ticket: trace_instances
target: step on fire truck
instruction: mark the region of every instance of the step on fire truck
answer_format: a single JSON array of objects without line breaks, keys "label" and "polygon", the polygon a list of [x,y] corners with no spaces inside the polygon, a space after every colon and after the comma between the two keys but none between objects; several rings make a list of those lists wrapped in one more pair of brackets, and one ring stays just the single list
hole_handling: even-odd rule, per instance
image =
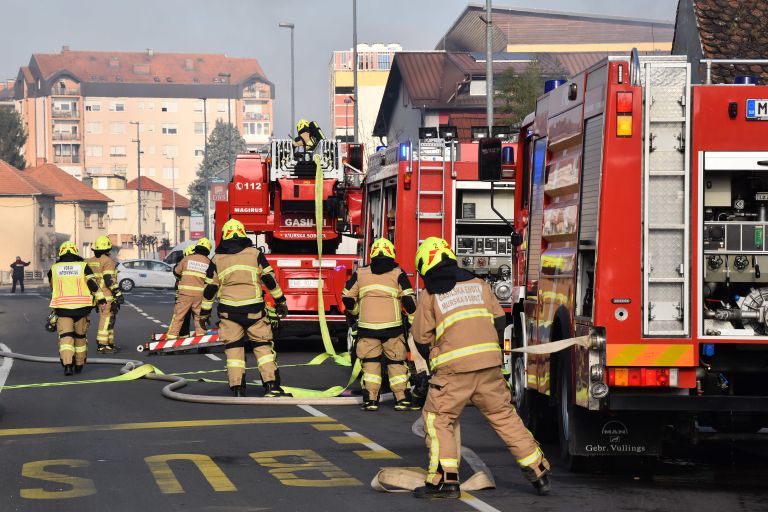
[{"label": "step on fire truck", "polygon": [[[353,249],[350,254],[337,254],[344,235],[356,236],[360,227],[361,190],[363,147],[359,144],[343,144],[337,141],[321,140],[313,152],[297,150],[290,139],[272,140],[269,155],[253,153],[237,155],[233,178],[228,187],[228,201],[216,201],[216,240],[220,241],[221,227],[230,218],[239,219],[250,234],[258,234],[257,244],[266,246],[271,265],[287,300],[289,315],[280,325],[284,335],[310,335],[319,333],[317,288],[319,273],[323,280],[323,297],[329,330],[346,346],[347,330],[341,296],[346,281],[351,275],[357,256]],[[315,221],[315,186],[316,166],[312,158],[319,154],[323,176],[322,193],[323,215],[321,233],[323,249],[322,267],[317,255],[317,227]]]},{"label": "step on fire truck", "polygon": [[659,455],[663,431],[672,431],[691,441],[703,435],[696,426],[708,426],[719,432],[755,433],[768,424],[768,86],[754,85],[750,76],[731,84],[690,85],[690,66],[685,57],[665,56],[638,57],[635,51],[631,57],[610,57],[577,75],[538,99],[536,109],[523,123],[518,148],[514,223],[522,239],[513,256],[514,280],[521,298],[514,306],[508,335],[516,346],[546,348],[546,344],[569,339],[580,342],[565,350],[544,354],[515,355],[509,359],[515,404],[530,427],[543,432],[549,414],[555,416],[562,454],[571,467],[591,456]]},{"label": "step on fire truck", "polygon": [[[397,260],[410,277],[417,290],[423,286],[414,270],[416,249],[422,241],[431,236],[444,238],[454,246],[461,266],[486,279],[501,302],[509,307],[512,288],[510,258],[512,247],[508,242],[510,229],[503,219],[511,218],[513,213],[515,143],[510,140],[503,143],[506,159],[503,172],[509,180],[492,184],[478,180],[478,142],[462,143],[455,140],[456,129],[450,126],[436,128],[421,128],[419,141],[405,142],[370,155],[364,184],[363,231],[365,248],[369,247],[373,240],[383,237],[392,241],[396,248]],[[492,203],[490,191],[492,185],[498,188],[496,204]],[[364,264],[370,264],[367,249],[363,253]],[[501,213],[501,217],[493,212],[494,208]]]}]

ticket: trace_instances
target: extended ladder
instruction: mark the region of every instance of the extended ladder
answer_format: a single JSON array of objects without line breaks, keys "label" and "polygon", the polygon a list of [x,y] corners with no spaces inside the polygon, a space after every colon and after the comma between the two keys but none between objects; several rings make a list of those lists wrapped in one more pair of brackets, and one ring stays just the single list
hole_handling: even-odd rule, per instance
[{"label": "extended ladder", "polygon": [[649,336],[684,336],[689,334],[690,302],[690,178],[689,174],[690,78],[690,66],[683,57],[641,57],[640,80],[644,89],[643,170],[643,302],[644,313],[643,334]]}]

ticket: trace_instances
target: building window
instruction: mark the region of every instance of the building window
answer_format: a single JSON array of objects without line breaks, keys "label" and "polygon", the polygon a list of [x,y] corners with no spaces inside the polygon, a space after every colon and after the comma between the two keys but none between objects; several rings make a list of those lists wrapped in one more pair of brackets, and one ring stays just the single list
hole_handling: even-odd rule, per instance
[{"label": "building window", "polygon": [[86,148],[86,156],[89,157],[102,157],[103,155],[103,147],[100,145],[87,145]]},{"label": "building window", "polygon": [[39,208],[39,212],[38,225],[40,226],[44,226],[44,213],[45,209],[42,207]]},{"label": "building window", "polygon": [[163,146],[163,155],[167,157],[178,157],[178,146],[172,145],[165,145],[167,146]]},{"label": "building window", "polygon": [[217,107],[217,111],[218,113],[222,113],[227,112],[227,103],[218,103]]},{"label": "building window", "polygon": [[195,122],[194,125],[194,133],[197,134],[204,134],[205,132],[205,123],[203,122]]},{"label": "building window", "polygon": [[126,147],[124,146],[110,146],[110,156],[113,157],[125,157],[126,155]]},{"label": "building window", "polygon": [[142,150],[145,154],[154,155],[156,154],[156,146],[154,145],[146,145],[145,147],[144,145]]},{"label": "building window", "polygon": [[162,127],[162,134],[164,134],[168,135],[172,134],[174,135],[178,133],[177,126],[176,124],[163,124]]},{"label": "building window", "polygon": [[160,215],[160,208],[159,206],[155,206],[155,219],[156,221],[160,221],[161,220]]},{"label": "building window", "polygon": [[125,112],[125,104],[122,102],[111,102],[110,105],[109,110],[115,112]]},{"label": "building window", "polygon": [[204,148],[195,148],[194,153],[195,156],[198,157],[204,157],[205,151],[204,153]]},{"label": "building window", "polygon": [[[105,190],[109,188],[109,179],[106,177],[97,177],[93,179],[93,188],[100,190]],[[102,169],[98,167],[99,171]]]},{"label": "building window", "polygon": [[85,108],[86,111],[93,112],[97,112],[101,111],[101,107],[100,103],[96,102],[88,102],[90,103],[86,103]]},{"label": "building window", "polygon": [[126,125],[125,123],[121,123],[117,122],[119,123],[111,123],[110,128],[111,135],[112,134],[118,135],[122,134],[126,134]]},{"label": "building window", "polygon": [[177,102],[170,101],[166,101],[162,103],[161,111],[164,112],[177,112]]},{"label": "building window", "polygon": [[97,225],[99,229],[104,229],[105,227],[105,213],[103,212],[98,212],[97,217]]},{"label": "building window", "polygon": [[155,125],[153,124],[145,124],[147,125],[142,124],[142,131],[144,131],[144,130],[149,133],[154,133],[155,131]]},{"label": "building window", "polygon": [[145,102],[144,105],[144,109],[147,110],[154,110],[154,102]]},{"label": "building window", "polygon": [[122,220],[126,219],[126,207],[123,205],[115,205],[110,207],[110,215],[112,219],[118,220]]},{"label": "building window", "polygon": [[48,226],[51,227],[54,225],[54,211],[53,207],[49,207],[48,212]]},{"label": "building window", "polygon": [[91,211],[89,210],[85,210],[83,211],[84,217],[84,227],[86,228],[90,228],[92,227],[91,222]]},{"label": "building window", "polygon": [[148,177],[155,177],[156,175],[156,169],[154,168],[142,168],[142,173],[146,175]]},{"label": "building window", "polygon": [[89,122],[90,123],[86,123],[86,133],[91,134],[101,134],[102,132],[102,127],[101,123]]},{"label": "building window", "polygon": [[167,167],[163,168],[163,178],[166,180],[178,179],[179,177],[179,173],[177,168],[176,168]]},{"label": "building window", "polygon": [[389,70],[390,68],[390,54],[386,53],[380,53],[378,56],[378,69],[381,70]]}]

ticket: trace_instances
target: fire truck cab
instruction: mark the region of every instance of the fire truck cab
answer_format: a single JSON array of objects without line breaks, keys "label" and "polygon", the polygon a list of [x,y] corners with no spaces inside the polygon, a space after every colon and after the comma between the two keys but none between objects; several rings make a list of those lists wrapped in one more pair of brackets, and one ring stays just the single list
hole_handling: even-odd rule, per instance
[{"label": "fire truck cab", "polygon": [[539,98],[535,112],[524,121],[518,145],[514,223],[523,240],[515,250],[514,283],[518,291],[508,335],[515,347],[543,347],[563,339],[574,342],[570,348],[511,356],[509,362],[515,404],[531,429],[543,430],[543,424],[556,420],[562,455],[571,466],[591,456],[659,455],[665,426],[690,440],[705,435],[696,426],[708,426],[719,432],[755,433],[768,424],[768,234],[768,88],[745,78],[734,84],[690,84],[690,64],[684,56],[629,57],[610,57],[573,77]]}]

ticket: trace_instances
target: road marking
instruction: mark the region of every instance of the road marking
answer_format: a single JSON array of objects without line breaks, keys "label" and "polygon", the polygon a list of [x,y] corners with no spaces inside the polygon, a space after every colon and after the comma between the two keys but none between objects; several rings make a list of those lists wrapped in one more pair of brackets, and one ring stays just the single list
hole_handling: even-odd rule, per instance
[{"label": "road marking", "polygon": [[162,494],[179,494],[185,492],[183,488],[170,466],[169,461],[192,461],[215,492],[236,492],[237,488],[210,456],[203,454],[163,454],[144,458]]},{"label": "road marking", "polygon": [[331,436],[332,440],[339,444],[360,444],[368,448],[368,450],[354,450],[353,452],[361,458],[368,460],[374,459],[381,460],[389,460],[400,459],[401,457],[395,453],[374,442],[365,436],[353,431],[350,431],[341,436]]},{"label": "road marking", "polygon": [[327,415],[313,407],[309,405],[298,405],[299,408],[312,415],[316,417],[328,417]]},{"label": "road marking", "polygon": [[[0,392],[2,392],[3,387],[10,372],[13,362],[13,358],[3,358],[3,362],[0,366]],[[7,352],[11,352],[11,349],[7,345],[0,343],[0,350]]]},{"label": "road marking", "polygon": [[[269,473],[286,486],[311,487],[334,487],[363,486],[362,482],[342,470],[312,450],[283,450],[279,451],[272,451],[254,452],[249,454],[258,464],[269,469]],[[322,474],[325,478],[312,478],[314,471]],[[304,478],[299,478],[298,474],[307,471],[311,473]]]},{"label": "road marking", "polygon": [[467,493],[462,491],[459,500],[480,512],[501,512],[500,510],[490,505]]},{"label": "road marking", "polygon": [[[41,480],[49,483],[48,487],[58,488],[58,490],[49,490],[42,488],[21,488],[20,493],[21,498],[37,500],[55,500],[71,498],[79,498],[96,494],[96,489],[93,480],[58,473],[54,473],[46,470],[47,466],[66,466],[72,468],[90,467],[90,462],[78,459],[58,459],[56,460],[48,460],[25,463],[22,468],[22,476]],[[49,485],[52,481],[56,485]]]},{"label": "road marking", "polygon": [[347,426],[339,423],[334,423],[332,424],[314,424],[312,425],[316,430],[321,431],[347,431],[351,429]]},{"label": "road marking", "polygon": [[205,356],[212,360],[217,361],[221,361],[221,358],[213,354],[207,353],[206,352]]},{"label": "road marking", "polygon": [[116,431],[180,428],[210,427],[243,425],[301,424],[306,423],[314,423],[323,421],[336,422],[332,417],[321,418],[310,416],[290,417],[247,418],[243,419],[199,420],[156,422],[130,423],[76,426],[33,428],[0,429],[0,437],[8,437],[34,435],[102,431]]}]

